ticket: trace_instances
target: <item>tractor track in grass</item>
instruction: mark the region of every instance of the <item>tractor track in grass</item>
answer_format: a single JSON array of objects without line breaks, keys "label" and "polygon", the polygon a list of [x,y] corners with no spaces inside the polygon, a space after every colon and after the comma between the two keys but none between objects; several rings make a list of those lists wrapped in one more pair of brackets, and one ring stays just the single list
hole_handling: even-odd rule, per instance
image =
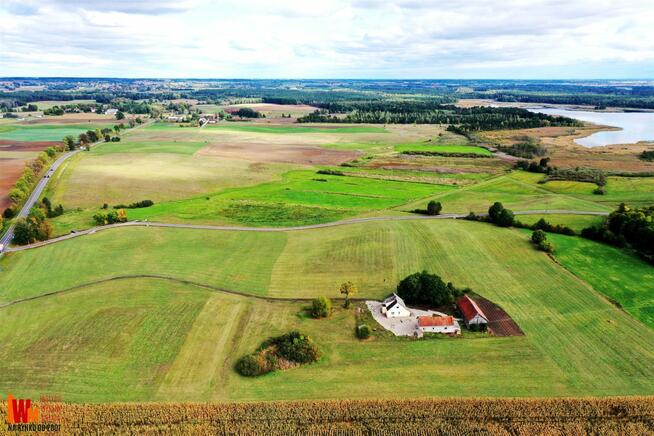
[{"label": "tractor track in grass", "polygon": [[[252,227],[184,224],[138,221],[134,221],[91,228],[44,241],[22,246],[8,247],[3,250],[8,253],[22,251],[42,247],[86,235],[91,235],[97,232],[112,229],[128,227],[146,227],[173,228],[218,231],[269,232],[286,232],[308,230],[326,228],[371,222],[446,219],[464,219],[468,214],[443,214],[435,216],[390,216],[358,218],[327,223],[290,227]],[[532,210],[514,212],[514,215],[546,215],[550,214],[563,215],[577,215],[608,216],[609,212],[562,210]],[[487,216],[487,213],[477,213],[478,216]]]},{"label": "tractor track in grass", "polygon": [[[82,290],[94,285],[112,282],[119,282],[124,280],[143,279],[151,279],[160,280],[197,287],[213,292],[255,299],[268,302],[302,302],[309,303],[316,298],[302,297],[296,298],[272,297],[253,294],[245,292],[232,290],[195,281],[168,276],[155,274],[132,274],[130,275],[122,275],[91,281],[62,289],[19,299],[0,304],[0,310],[12,306],[23,303],[48,297],[56,296]],[[365,298],[349,298],[353,302],[365,301]],[[331,301],[344,302],[344,298],[332,298]]]}]

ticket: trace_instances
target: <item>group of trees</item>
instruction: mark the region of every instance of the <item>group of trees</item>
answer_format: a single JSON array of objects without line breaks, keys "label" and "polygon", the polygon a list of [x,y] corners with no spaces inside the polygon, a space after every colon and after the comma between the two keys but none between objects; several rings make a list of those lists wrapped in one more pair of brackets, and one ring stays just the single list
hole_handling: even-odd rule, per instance
[{"label": "group of trees", "polygon": [[52,229],[50,224],[47,219],[46,213],[43,208],[37,206],[32,208],[26,218],[20,218],[16,220],[15,224],[13,242],[18,245],[24,245],[49,239],[52,234]]},{"label": "group of trees", "polygon": [[432,200],[428,202],[427,207],[426,209],[416,209],[412,211],[415,213],[424,214],[426,215],[435,216],[440,214],[443,208],[441,203],[434,200]]},{"label": "group of trees", "polygon": [[41,202],[41,206],[44,210],[47,218],[53,218],[61,215],[65,212],[62,204],[59,204],[53,208],[51,203],[48,197],[44,197]]},{"label": "group of trees", "polygon": [[[516,108],[481,107],[463,108],[451,105],[427,104],[416,102],[409,104],[381,101],[383,102],[371,102],[367,107],[360,104],[354,105],[345,105],[341,103],[334,103],[322,105],[336,109],[321,109],[298,119],[298,122],[362,123],[393,124],[449,124],[448,130],[460,134],[466,135],[472,132],[486,130],[511,129],[518,129],[555,126],[581,126],[580,122],[571,118],[557,117]],[[346,108],[351,106],[356,107],[343,116],[336,116],[337,110]]]},{"label": "group of trees", "polygon": [[247,108],[241,108],[237,111],[232,113],[235,115],[242,118],[265,118],[265,115],[262,113],[246,107]]},{"label": "group of trees", "polygon": [[237,362],[235,368],[241,375],[248,376],[256,376],[280,369],[302,364],[306,364],[314,362],[318,360],[320,354],[317,347],[310,337],[297,331],[293,331],[286,334],[268,339],[261,344],[256,352],[241,357]]},{"label": "group of trees", "polygon": [[623,203],[615,211],[610,214],[604,223],[595,225],[582,230],[581,236],[621,247],[628,247],[633,249],[649,262],[654,264],[654,206],[639,208],[631,208]]},{"label": "group of trees", "polygon": [[439,307],[452,304],[458,296],[462,295],[463,292],[454,287],[452,283],[446,283],[437,275],[422,271],[410,275],[403,279],[397,286],[397,295],[401,297],[407,304],[427,305],[433,307]]},{"label": "group of trees", "polygon": [[11,205],[3,212],[4,218],[12,218],[15,214],[18,208],[29,196],[35,183],[37,182],[39,175],[45,166],[50,163],[57,153],[55,147],[50,147],[39,153],[36,158],[27,163],[20,176],[9,193],[9,197],[11,201]]},{"label": "group of trees", "polygon": [[118,210],[101,211],[93,215],[93,219],[96,225],[102,226],[117,223],[122,223],[127,221],[127,215],[125,209],[116,209]]},{"label": "group of trees", "polygon": [[650,150],[648,151],[644,151],[639,155],[640,159],[651,162],[652,161],[654,161],[654,150]]},{"label": "group of trees", "polygon": [[127,205],[123,204],[114,205],[113,208],[116,209],[127,209],[144,208],[151,207],[155,203],[151,200],[146,200],[148,199],[144,200],[143,200],[136,202],[131,203]]},{"label": "group of trees", "polygon": [[496,147],[501,151],[514,156],[526,159],[531,159],[543,156],[547,153],[547,150],[541,145],[537,139],[528,136],[518,143],[506,146],[507,145],[501,145]]},{"label": "group of trees", "polygon": [[549,165],[550,161],[550,158],[541,158],[538,162],[536,161],[520,160],[515,163],[515,168],[530,172],[537,173],[548,174],[555,169]]},{"label": "group of trees", "polygon": [[514,215],[512,211],[505,208],[501,202],[496,202],[488,209],[488,221],[497,225],[501,227],[509,227],[513,225],[514,221]]}]

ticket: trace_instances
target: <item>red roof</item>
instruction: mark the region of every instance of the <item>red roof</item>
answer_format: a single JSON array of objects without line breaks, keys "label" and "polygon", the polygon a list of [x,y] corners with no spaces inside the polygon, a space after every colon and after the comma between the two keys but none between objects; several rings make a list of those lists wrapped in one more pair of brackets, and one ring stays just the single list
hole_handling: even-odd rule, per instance
[{"label": "red roof", "polygon": [[467,322],[468,321],[472,320],[475,316],[479,315],[485,319],[488,319],[483,312],[475,302],[467,294],[457,300],[457,304]]},{"label": "red roof", "polygon": [[418,316],[418,324],[420,327],[443,326],[454,326],[454,318],[451,316]]}]

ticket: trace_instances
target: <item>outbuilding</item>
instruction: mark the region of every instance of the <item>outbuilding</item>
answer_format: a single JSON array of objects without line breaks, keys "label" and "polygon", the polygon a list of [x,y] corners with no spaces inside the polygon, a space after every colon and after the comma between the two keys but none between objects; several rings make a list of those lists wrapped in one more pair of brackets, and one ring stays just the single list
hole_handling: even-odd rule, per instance
[{"label": "outbuilding", "polygon": [[445,316],[434,315],[430,316],[418,316],[418,323],[417,327],[420,332],[425,333],[457,334],[461,332],[460,326],[454,317],[450,316]]},{"label": "outbuilding", "polygon": [[488,318],[472,298],[471,298],[466,294],[457,300],[457,305],[462,315],[466,325],[469,329],[472,326],[484,328],[488,325]]}]

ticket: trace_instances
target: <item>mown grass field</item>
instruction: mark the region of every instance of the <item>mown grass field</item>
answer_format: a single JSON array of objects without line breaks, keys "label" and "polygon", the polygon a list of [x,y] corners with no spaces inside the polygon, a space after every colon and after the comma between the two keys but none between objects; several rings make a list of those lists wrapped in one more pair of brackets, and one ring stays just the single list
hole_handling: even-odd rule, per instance
[{"label": "mown grass field", "polygon": [[[0,309],[0,321],[6,327],[0,334],[9,358],[0,359],[0,391],[31,394],[49,389],[75,401],[160,400],[232,400],[454,396],[538,396],[651,394],[654,390],[654,331],[613,305],[572,266],[576,276],[531,246],[524,231],[501,229],[483,223],[452,221],[374,222],[312,231],[277,233],[249,233],[143,228],[111,230],[4,257],[0,262],[1,302],[109,277],[131,274],[162,274],[259,295],[286,297],[338,296],[337,285],[344,280],[355,280],[361,290],[358,296],[380,298],[392,290],[404,275],[425,268],[460,286],[468,286],[500,305],[521,325],[525,337],[427,340],[423,341],[378,338],[362,344],[353,337],[354,319],[351,312],[338,311],[331,320],[309,320],[301,309],[306,303],[270,302],[212,292],[204,288],[153,279],[133,279],[100,284]],[[247,380],[232,372],[233,359],[254,349],[263,338],[295,327],[312,335],[324,353],[318,364]],[[613,255],[598,243],[590,247],[600,253],[591,255],[597,271],[608,265]],[[29,326],[20,340],[10,333],[20,326]],[[557,240],[557,257],[564,257],[568,248]],[[50,265],[63,261],[68,267],[53,270]],[[627,276],[620,267],[611,271]]]},{"label": "mown grass field", "polygon": [[[594,202],[592,198],[580,198],[575,196],[556,193],[550,191],[536,183],[543,175],[520,172],[513,172],[508,174],[488,180],[454,191],[444,193],[433,197],[443,204],[443,213],[450,213],[485,212],[491,204],[497,201],[502,202],[506,208],[518,211],[538,210],[609,211],[613,209],[609,206]],[[410,210],[418,206],[418,203],[411,203],[399,209],[404,210]]]},{"label": "mown grass field", "polygon": [[547,237],[556,246],[556,258],[562,265],[610,299],[620,305],[623,309],[648,326],[654,329],[654,268],[639,257],[621,249],[580,238],[552,234]]},{"label": "mown grass field", "polygon": [[75,137],[81,133],[88,130],[94,130],[98,128],[110,127],[110,124],[100,124],[96,123],[80,124],[38,124],[34,125],[18,124],[4,125],[0,126],[0,139],[22,141],[62,141],[64,137],[70,135]]},{"label": "mown grass field", "polygon": [[250,162],[236,159],[196,158],[184,152],[184,144],[174,153],[169,152],[158,154],[154,158],[150,151],[129,153],[107,152],[101,149],[98,153],[92,152],[78,155],[60,170],[54,185],[50,187],[51,197],[56,202],[64,204],[67,209],[82,208],[98,208],[104,204],[129,203],[146,199],[150,199],[156,202],[190,197],[200,194],[213,193],[227,188],[257,184],[278,178],[287,166],[279,164],[254,165]]}]

